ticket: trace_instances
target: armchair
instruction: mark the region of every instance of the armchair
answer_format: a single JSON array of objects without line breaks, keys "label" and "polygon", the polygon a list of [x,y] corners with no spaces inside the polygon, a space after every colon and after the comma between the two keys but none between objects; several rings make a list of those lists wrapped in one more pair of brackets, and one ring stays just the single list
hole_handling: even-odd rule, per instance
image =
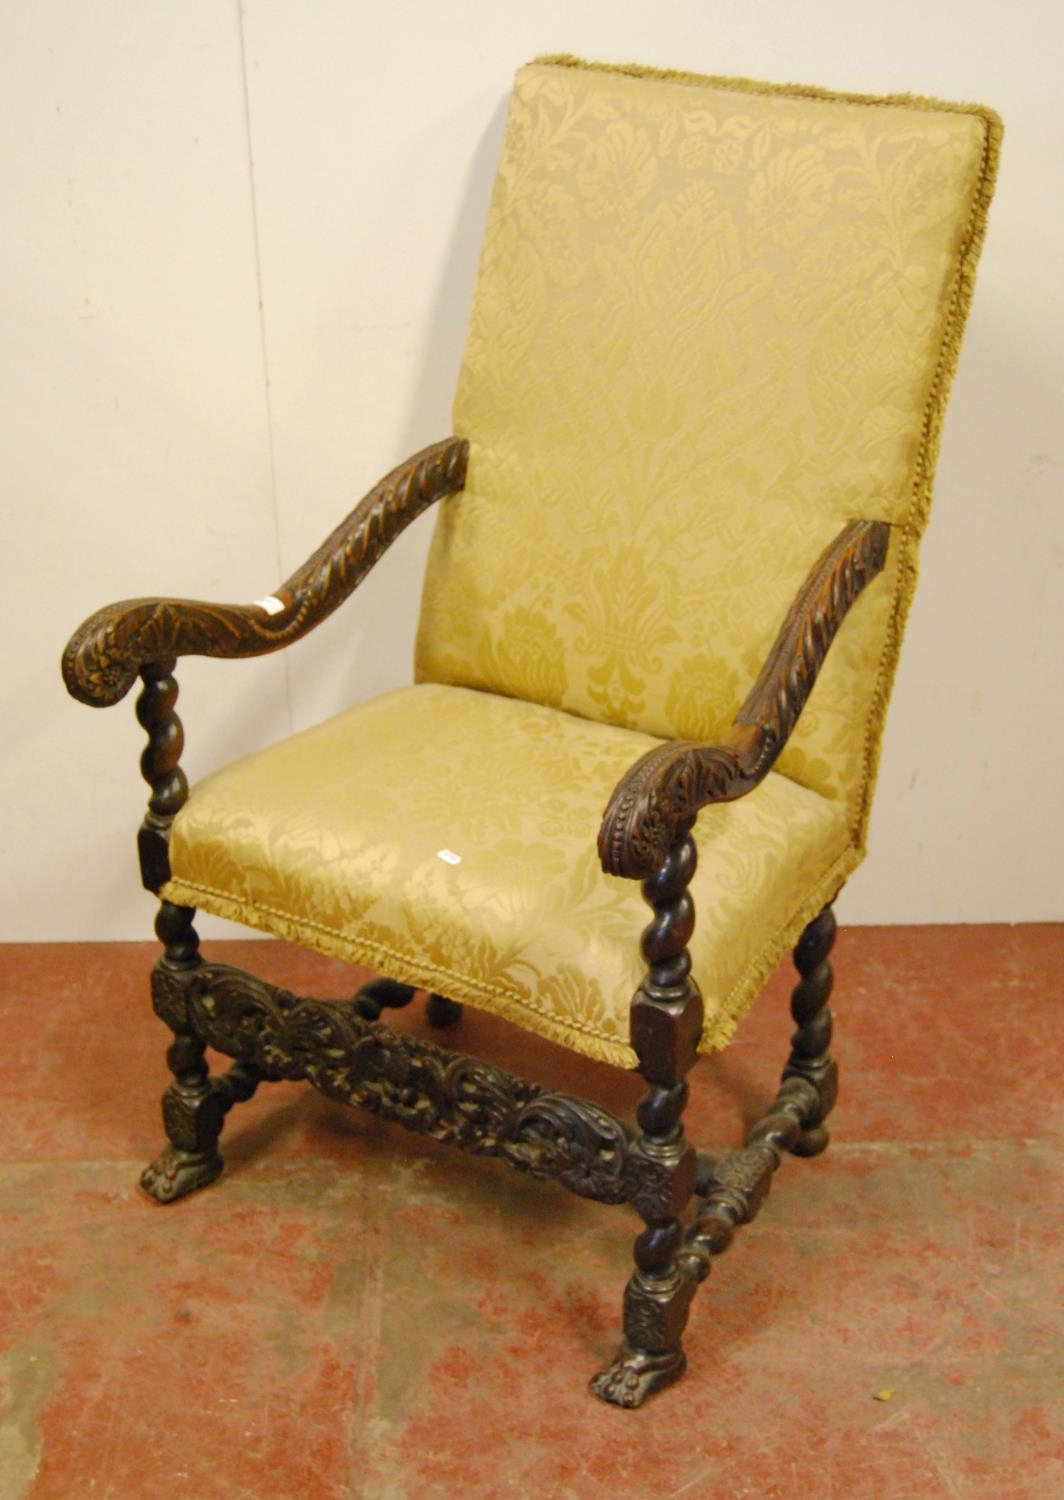
[{"label": "armchair", "polygon": [[[900,96],[883,100],[550,58],[519,73],[489,221],[452,436],[395,468],[277,592],[250,606],[144,599],[105,607],[80,626],[63,653],[64,682],[79,701],[106,707],[142,680],[136,713],[149,738],[140,766],[152,792],[139,840],[142,881],[161,898],[152,1003],[173,1034],[163,1115],[168,1144],[141,1182],[163,1204],[215,1180],[224,1115],[268,1079],[305,1078],[326,1094],[641,1216],[617,1357],[591,1381],[595,1395],[629,1408],[680,1376],[688,1306],[712,1259],[757,1212],[783,1155],[822,1152],[838,1080],[830,1049],[834,897],[861,858],[882,725],[928,509],[934,457],[993,183],[1001,125],[990,111]],[[423,601],[414,686],[363,704],[187,788],[174,671],[179,656],[247,657],[289,645],[335,610],[413,517],[440,502]],[[791,1003],[796,1029],[777,1095],[739,1148],[698,1153],[683,1134],[686,1076],[700,1053],[720,1047],[791,944],[799,977]],[[640,1071],[647,1087],[633,1125],[595,1104],[385,1027],[381,1010],[408,1003],[421,987],[439,1027],[477,1005],[588,1056]],[[192,919],[198,907],[373,968],[380,976],[350,1000],[306,1000],[201,955]],[[223,1075],[208,1071],[208,1045],[235,1060]]]}]

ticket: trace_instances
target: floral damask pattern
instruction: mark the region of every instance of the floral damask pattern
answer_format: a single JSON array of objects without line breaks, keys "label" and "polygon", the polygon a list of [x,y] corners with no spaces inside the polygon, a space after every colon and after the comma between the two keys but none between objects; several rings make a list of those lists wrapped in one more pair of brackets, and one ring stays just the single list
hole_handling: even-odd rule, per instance
[{"label": "floral damask pattern", "polygon": [[[849,519],[889,519],[909,538],[848,618],[779,769],[846,806],[853,843],[860,844],[896,626],[918,528],[929,397],[945,341],[950,298],[976,195],[985,189],[987,118],[981,112],[800,95],[719,81],[659,78],[545,63],[523,69],[517,80],[489,221],[455,414],[455,431],[472,442],[467,490],[442,506],[427,575],[417,659],[418,679],[486,688],[665,737],[711,738],[729,724],[813,560]],[[551,671],[529,643],[537,631],[549,646]]]},{"label": "floral damask pattern", "polygon": [[638,212],[640,204],[653,187],[658,167],[657,158],[648,131],[631,125],[625,118],[615,118],[609,122],[604,131],[589,143],[577,169],[576,179],[586,214],[594,220],[618,219],[630,223]]},{"label": "floral damask pattern", "polygon": [[748,244],[754,255],[766,241],[786,249],[791,249],[807,240],[830,209],[833,195],[831,173],[822,148],[813,144],[794,148],[783,148],[767,159],[764,167],[755,173],[747,194],[749,217]]},{"label": "floral damask pattern", "polygon": [[[656,741],[640,733],[588,721],[547,707],[466,689],[427,685],[385,695],[218,772],[197,785],[175,822],[170,849],[173,878],[161,894],[478,1005],[593,1057],[630,1067],[636,1061],[628,1043],[628,1005],[642,975],[638,939],[650,916],[637,883],[602,874],[594,845],[602,811],[621,774]],[[698,820],[699,868],[691,888],[698,914],[691,952],[706,1004],[705,1049],[721,1046],[798,926],[830,895],[855,861],[841,806],[772,773],[764,784],[742,801],[706,809]]]},{"label": "floral damask pattern", "polygon": [[518,678],[529,685],[528,698],[532,701],[551,706],[559,705],[564,697],[567,684],[563,643],[552,622],[529,608],[520,608],[504,614],[496,650],[500,671],[506,675]]}]

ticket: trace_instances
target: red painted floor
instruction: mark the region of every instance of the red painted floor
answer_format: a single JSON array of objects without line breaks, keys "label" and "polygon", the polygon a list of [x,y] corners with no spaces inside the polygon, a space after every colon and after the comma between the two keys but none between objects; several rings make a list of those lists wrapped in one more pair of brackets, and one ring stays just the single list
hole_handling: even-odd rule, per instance
[{"label": "red painted floor", "polygon": [[[603,1406],[585,1393],[586,1379],[614,1347],[635,1215],[582,1201],[333,1105],[303,1086],[271,1085],[229,1118],[226,1173],[212,1189],[162,1209],[138,1193],[136,1174],[162,1143],[157,1114],[166,1034],[144,999],[153,945],[0,947],[0,1498],[10,1500],[436,1500],[756,1497],[765,1500],[1064,1497],[1061,1136],[1059,978],[1064,969],[1064,927],[864,929],[842,933],[836,949],[838,1044],[844,1086],[826,1156],[785,1162],[766,1208],[719,1261],[693,1308],[686,1379],[633,1414]],[[688,1121],[698,1145],[730,1145],[771,1094],[785,1050],[788,973],[780,972],[727,1053],[695,1070]],[[454,1043],[629,1110],[639,1081],[590,1064],[469,1010]],[[362,977],[340,965],[264,941],[207,945],[215,955],[307,993],[349,995]],[[394,1024],[427,1033],[417,1001]]]}]

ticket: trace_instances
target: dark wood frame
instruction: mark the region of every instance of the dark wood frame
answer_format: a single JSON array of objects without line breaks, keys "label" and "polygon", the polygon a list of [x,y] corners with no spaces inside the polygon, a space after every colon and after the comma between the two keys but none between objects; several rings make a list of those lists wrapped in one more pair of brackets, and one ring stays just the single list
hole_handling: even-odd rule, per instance
[{"label": "dark wood frame", "polygon": [[[835,1100],[838,1073],[830,1054],[833,918],[830,902],[806,928],[794,952],[800,980],[791,997],[796,1030],[777,1096],[740,1148],[714,1156],[696,1152],[683,1133],[686,1075],[696,1060],[704,1010],[687,950],[696,917],[688,888],[698,860],[691,829],[701,807],[747,794],[765,777],[791,734],[833,638],[852,603],[885,563],[891,528],[884,522],[853,521],[823,552],[794,601],[754,687],[720,744],[673,742],[652,749],[624,775],[609,801],[598,838],[605,871],[639,880],[652,913],[640,946],[648,969],[631,1005],[630,1037],[647,1088],[633,1126],[589,1101],[520,1080],[500,1068],[392,1030],[378,1022],[381,1009],[409,1002],[412,986],[376,980],[351,1001],[306,1000],[200,955],[191,909],[162,901],[155,928],[165,950],[152,975],[153,1006],[174,1034],[167,1056],[173,1079],[162,1099],[168,1146],[143,1174],[142,1185],[158,1202],[169,1203],[215,1180],[223,1165],[217,1145],[226,1113],[268,1079],[305,1078],[323,1093],[479,1154],[492,1155],[588,1198],[632,1205],[644,1221],[624,1299],[624,1337],[615,1359],[590,1382],[595,1395],[629,1408],[678,1377],[686,1366],[681,1339],[694,1291],[736,1230],[758,1212],[784,1151],[813,1156],[827,1145],[825,1119]],[[62,672],[70,694],[94,707],[117,703],[141,676],[136,715],[149,736],[140,767],[152,791],[139,838],[142,879],[155,892],[169,880],[168,838],[173,819],[187,798],[174,668],[179,655],[243,657],[279,649],[304,635],[342,603],[410,520],[464,484],[469,445],[454,437],[424,450],[384,478],[299,570],[263,605],[221,605],[147,598],[108,606],[84,621],[63,652]],[[437,1026],[454,1023],[462,1008],[442,995],[429,997],[429,1017]],[[226,1073],[212,1077],[205,1059],[207,1045],[235,1059]]]}]

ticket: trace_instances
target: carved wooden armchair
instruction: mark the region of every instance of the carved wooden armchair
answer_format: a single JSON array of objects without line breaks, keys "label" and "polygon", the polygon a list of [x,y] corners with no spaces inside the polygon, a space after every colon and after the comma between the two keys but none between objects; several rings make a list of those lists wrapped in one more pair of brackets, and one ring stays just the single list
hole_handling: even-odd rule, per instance
[{"label": "carved wooden armchair", "polygon": [[[306,1078],[325,1093],[606,1202],[631,1204],[641,1217],[618,1357],[591,1382],[600,1398],[633,1407],[684,1369],[681,1338],[694,1288],[763,1198],[783,1152],[819,1153],[836,1091],[829,1005],[834,896],[861,859],[881,731],[930,499],[933,464],[994,177],[1001,125],[982,108],[586,65],[555,57],[518,74],[488,227],[451,436],[393,470],[274,595],[248,606],[145,599],[105,607],[76,631],[62,660],[69,692],[93,706],[117,703],[138,677],[150,804],[138,839],[144,884],[161,897],[153,1005],[174,1033],[163,1116],[170,1143],[141,1179],[151,1196],[168,1203],[217,1177],[222,1119],[265,1079]],[[181,770],[175,658],[187,654],[235,658],[273,651],[303,636],[343,602],[404,527],[438,501],[412,687],[367,702],[188,788]],[[685,1076],[701,1052],[723,1047],[772,968],[796,941],[795,1036],[778,1093],[742,1148],[702,1155],[684,1137]],[[635,1121],[386,1028],[380,1009],[406,1002],[422,987],[441,1026],[476,1005],[593,1058],[640,1071],[647,1087]],[[302,999],[198,954],[195,907],[374,968],[382,976],[345,1003]],[[227,1073],[208,1074],[206,1044],[236,1059]]]}]

